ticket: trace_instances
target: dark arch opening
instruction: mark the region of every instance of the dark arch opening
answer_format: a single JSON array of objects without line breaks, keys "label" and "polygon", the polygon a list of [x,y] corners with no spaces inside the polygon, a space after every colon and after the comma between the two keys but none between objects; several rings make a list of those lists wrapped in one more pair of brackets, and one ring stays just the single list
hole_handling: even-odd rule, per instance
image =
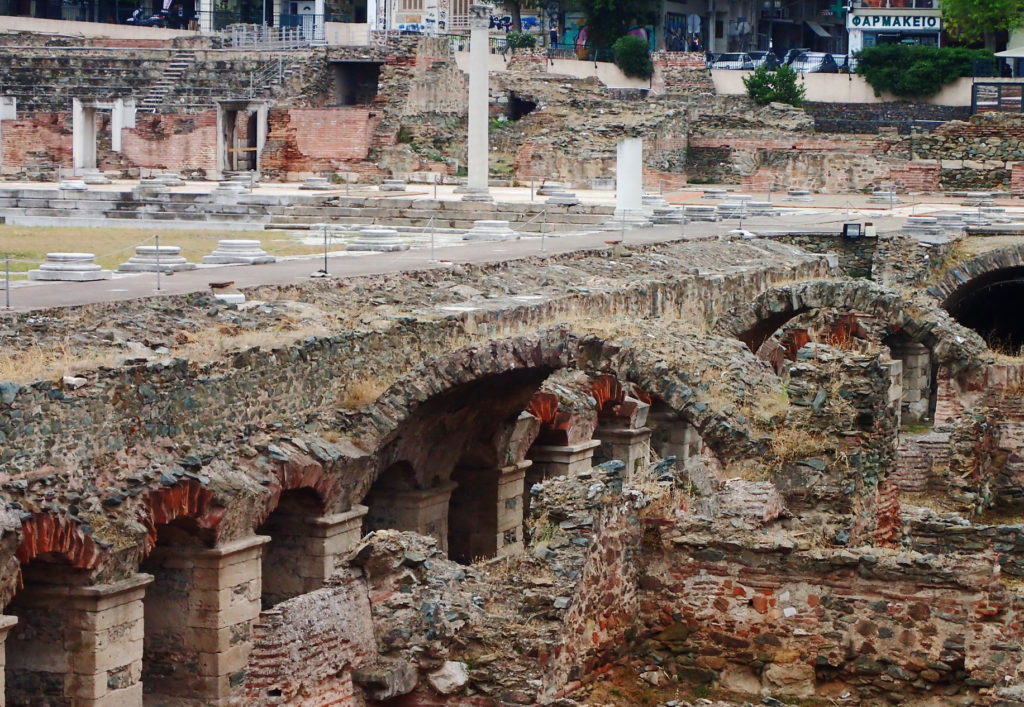
[{"label": "dark arch opening", "polygon": [[1024,318],[1021,313],[1024,302],[1024,267],[1015,267],[991,271],[972,279],[948,298],[943,306],[958,323],[977,332],[993,350],[1010,355],[1019,355],[1024,345]]},{"label": "dark arch opening", "polygon": [[507,109],[506,113],[509,120],[513,121],[517,121],[534,111],[537,106],[537,102],[526,99],[520,97],[514,93],[510,92],[508,99]]},{"label": "dark arch opening", "polygon": [[74,652],[81,642],[73,637],[84,629],[63,594],[68,586],[84,586],[90,584],[90,573],[71,566],[64,556],[45,552],[22,567],[23,585],[4,612],[18,618],[18,623],[10,630],[5,643],[6,658],[4,700],[9,707],[28,705],[70,704],[75,698],[73,682],[67,679],[74,663]]},{"label": "dark arch opening", "polygon": [[299,595],[321,588],[328,572],[324,565],[328,561],[322,552],[318,552],[314,528],[309,522],[313,519],[323,516],[325,511],[323,502],[316,490],[309,488],[284,490],[276,508],[256,531],[257,535],[269,536],[272,540],[264,546],[262,556],[262,578],[261,605],[263,609],[268,609],[281,602]]},{"label": "dark arch opening", "polygon": [[[365,532],[388,528],[413,531],[434,537],[445,551],[453,548],[452,558],[465,562],[495,554],[504,537],[498,538],[499,493],[508,493],[508,484],[501,484],[502,469],[510,463],[505,458],[509,430],[552,369],[544,368],[516,369],[491,375],[444,391],[423,402],[402,422],[382,449],[379,460],[383,469],[362,502],[369,508],[363,524]],[[511,507],[511,499],[502,499],[501,503]],[[488,543],[480,542],[490,532]],[[522,540],[520,531],[515,542]]]},{"label": "dark arch opening", "polygon": [[195,517],[180,517],[170,522],[156,526],[156,544],[141,565],[139,571],[152,575],[154,579],[146,591],[144,599],[144,633],[142,674],[143,690],[148,700],[172,702],[195,696],[195,666],[199,663],[201,650],[192,627],[194,593],[194,562],[187,553],[210,545],[204,539],[210,533],[199,530]]}]

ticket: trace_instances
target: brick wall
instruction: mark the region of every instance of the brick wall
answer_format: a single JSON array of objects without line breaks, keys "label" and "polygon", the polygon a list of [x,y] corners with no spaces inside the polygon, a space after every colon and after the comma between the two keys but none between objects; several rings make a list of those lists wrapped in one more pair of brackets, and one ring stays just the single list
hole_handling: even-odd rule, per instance
[{"label": "brick wall", "polygon": [[251,705],[341,705],[358,707],[364,704],[362,692],[353,685],[351,672],[369,663],[377,653],[366,586],[362,580],[350,576],[338,575],[325,588],[290,599],[262,612],[254,630],[254,643],[247,667],[243,701]]},{"label": "brick wall", "polygon": [[40,113],[27,118],[3,122],[0,134],[2,141],[2,173],[16,178],[48,180],[56,179],[57,167],[72,167],[72,135],[70,114]]},{"label": "brick wall", "polygon": [[373,108],[368,106],[351,107],[271,109],[269,116],[269,131],[261,162],[263,169],[285,178],[296,178],[302,174],[337,171],[352,171],[351,164],[367,160],[378,118]]},{"label": "brick wall", "polygon": [[900,167],[891,168],[889,172],[889,180],[903,191],[923,191],[927,192],[938,191],[940,186],[940,165],[936,163],[921,164],[917,163],[908,163]]},{"label": "brick wall", "polygon": [[1011,165],[1010,187],[1012,195],[1019,196],[1024,196],[1024,163],[1017,162]]},{"label": "brick wall", "polygon": [[185,115],[138,114],[135,129],[125,129],[122,134],[122,156],[137,167],[160,168],[186,172],[199,171],[213,173],[216,169],[216,110],[209,110],[202,113]]}]

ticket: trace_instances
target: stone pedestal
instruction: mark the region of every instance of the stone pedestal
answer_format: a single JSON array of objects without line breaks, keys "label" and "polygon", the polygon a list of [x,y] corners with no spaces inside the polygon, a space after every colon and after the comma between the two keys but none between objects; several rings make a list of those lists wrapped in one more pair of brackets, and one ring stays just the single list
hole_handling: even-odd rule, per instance
[{"label": "stone pedestal", "polygon": [[325,177],[307,177],[299,189],[304,190],[328,190],[332,188],[327,178]]},{"label": "stone pedestal", "polygon": [[742,218],[747,216],[745,205],[740,202],[721,202],[717,208],[717,214],[719,218],[724,219]]},{"label": "stone pedestal", "polygon": [[341,557],[361,538],[363,518],[367,512],[366,506],[356,505],[350,511],[326,516],[314,517],[274,513],[260,529],[260,533],[270,536],[271,540],[263,550],[262,605],[266,608],[293,597],[320,589],[334,572]]},{"label": "stone pedestal", "polygon": [[646,427],[642,427],[633,429],[620,427],[599,426],[595,432],[595,437],[601,444],[596,454],[600,462],[612,460],[618,460],[626,463],[623,478],[628,481],[638,473],[642,473],[650,462],[652,430]]},{"label": "stone pedestal", "polygon": [[545,203],[553,205],[572,206],[577,205],[581,203],[580,199],[575,195],[577,194],[567,191],[554,191],[556,192],[551,192]]},{"label": "stone pedestal", "polygon": [[652,210],[653,214],[651,220],[655,224],[681,224],[685,223],[685,217],[683,209],[677,206],[668,206],[666,207],[654,207]]},{"label": "stone pedestal", "polygon": [[728,190],[719,188],[711,188],[703,190],[701,198],[717,200],[726,198],[729,194]]},{"label": "stone pedestal", "polygon": [[813,197],[809,190],[799,189],[789,189],[786,196],[782,199],[785,201],[794,202],[813,202]]},{"label": "stone pedestal", "polygon": [[58,189],[62,191],[83,191],[87,190],[87,185],[82,179],[76,178],[68,178],[60,181]]},{"label": "stone pedestal", "polygon": [[398,236],[398,231],[393,229],[375,227],[361,230],[357,239],[346,247],[346,251],[380,251],[384,252],[409,250],[410,246],[402,241]]},{"label": "stone pedestal", "polygon": [[474,227],[463,236],[463,240],[498,241],[513,239],[517,238],[518,234],[510,228],[508,221],[494,220],[478,220],[474,222]]},{"label": "stone pedestal", "polygon": [[145,598],[145,653],[143,676],[148,703],[228,705],[236,698],[252,644],[252,627],[260,613],[262,546],[270,539],[262,536],[254,536],[211,549],[186,546],[157,546],[144,565],[156,577]]},{"label": "stone pedestal", "polygon": [[168,192],[168,188],[161,179],[142,179],[136,187],[132,191],[132,198],[136,200],[142,200],[160,195]]},{"label": "stone pedestal", "polygon": [[28,584],[7,609],[17,615],[19,625],[10,632],[6,644],[9,704],[33,704],[44,695],[51,699],[53,687],[62,686],[60,698],[46,703],[112,707],[142,704],[143,618],[143,596],[153,577],[139,573],[132,578],[112,584],[87,586]]},{"label": "stone pedestal", "polygon": [[456,483],[446,483],[433,488],[395,491],[375,498],[369,508],[366,516],[367,530],[385,528],[415,532],[433,537],[438,541],[439,546],[447,552],[448,542],[448,520],[449,502],[453,491],[456,487]]},{"label": "stone pedestal", "polygon": [[460,189],[456,189],[455,192],[463,194],[462,201],[475,202],[493,202],[494,200],[487,189],[480,189],[472,187],[465,187]]},{"label": "stone pedestal", "polygon": [[230,180],[232,181],[223,181],[219,182],[217,187],[210,192],[211,197],[216,200],[233,199],[238,196],[251,193],[251,188],[243,182]]},{"label": "stone pedestal", "polygon": [[714,222],[718,220],[718,216],[717,207],[713,206],[695,205],[688,205],[684,207],[684,217],[690,221],[701,221]]},{"label": "stone pedestal", "polygon": [[563,192],[568,191],[568,187],[562,184],[550,182],[548,182],[541,185],[536,191],[536,196],[552,196]]},{"label": "stone pedestal", "polygon": [[559,476],[574,475],[582,471],[586,471],[592,468],[592,459],[596,448],[600,446],[600,440],[590,440],[585,442],[567,446],[549,445],[535,445],[530,448],[528,455],[533,464],[529,469],[527,475],[527,482],[528,486],[548,478]]},{"label": "stone pedestal", "polygon": [[171,272],[191,270],[196,269],[196,265],[188,262],[185,258],[180,255],[180,247],[174,246],[136,246],[136,255],[118,266],[118,272],[155,272],[159,270],[163,272]]},{"label": "stone pedestal", "polygon": [[30,280],[47,281],[69,281],[76,282],[106,280],[111,279],[112,271],[102,269],[100,265],[93,262],[95,255],[90,253],[47,253],[47,259],[38,269],[29,271],[28,276]]},{"label": "stone pedestal", "polygon": [[746,203],[749,215],[754,216],[772,216],[776,215],[772,201],[754,201],[752,200]]},{"label": "stone pedestal", "polygon": [[405,180],[397,179],[384,179],[379,187],[379,191],[398,192],[402,192],[406,191],[406,184]]},{"label": "stone pedestal", "polygon": [[6,664],[5,657],[6,653],[5,648],[7,636],[12,628],[17,624],[18,620],[16,616],[0,615],[0,706],[4,705]]},{"label": "stone pedestal", "polygon": [[183,186],[185,182],[180,175],[174,172],[162,172],[151,176],[151,180],[158,181],[167,187]]},{"label": "stone pedestal", "polygon": [[229,239],[218,241],[218,247],[211,255],[203,257],[203,264],[259,264],[276,262],[276,258],[263,251],[258,240]]},{"label": "stone pedestal", "polygon": [[111,180],[104,174],[97,169],[91,169],[87,168],[82,170],[81,175],[81,181],[87,185],[99,185],[110,184]]}]

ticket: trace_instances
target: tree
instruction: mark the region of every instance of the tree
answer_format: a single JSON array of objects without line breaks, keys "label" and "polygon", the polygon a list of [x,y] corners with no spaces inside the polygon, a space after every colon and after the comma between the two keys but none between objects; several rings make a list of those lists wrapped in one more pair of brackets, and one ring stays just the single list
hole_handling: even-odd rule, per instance
[{"label": "tree", "polygon": [[774,102],[784,103],[798,107],[804,104],[805,88],[799,85],[796,71],[788,65],[780,65],[776,71],[769,71],[763,66],[758,67],[750,76],[743,79],[748,95],[756,104],[763,105]]},{"label": "tree", "polygon": [[959,40],[968,43],[986,39],[986,46],[994,47],[994,33],[1000,31],[1009,31],[1024,26],[1024,0],[942,0],[941,5],[942,15],[947,31]]},{"label": "tree", "polygon": [[651,0],[580,0],[579,4],[585,14],[587,22],[587,36],[588,46],[595,48],[609,47],[619,38],[627,34],[632,27],[638,24],[645,24],[649,19],[652,4]]},{"label": "tree", "polygon": [[648,43],[639,37],[631,35],[626,35],[621,37],[613,44],[614,62],[623,72],[627,76],[648,79],[653,75],[653,66],[648,49]]},{"label": "tree", "polygon": [[886,44],[865,48],[857,54],[857,73],[863,76],[873,88],[877,96],[886,91],[901,97],[923,97],[935,95],[944,85],[962,77],[972,75],[975,62],[991,63],[995,59],[991,52],[984,50],[974,50],[961,47],[932,47],[912,45]]}]

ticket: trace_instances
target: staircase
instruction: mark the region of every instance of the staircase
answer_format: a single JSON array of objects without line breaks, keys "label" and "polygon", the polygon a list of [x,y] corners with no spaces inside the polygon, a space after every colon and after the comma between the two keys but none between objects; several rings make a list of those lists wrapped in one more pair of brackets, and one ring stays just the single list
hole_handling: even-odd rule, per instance
[{"label": "staircase", "polygon": [[177,50],[161,76],[150,88],[146,96],[142,98],[137,107],[138,112],[156,113],[159,106],[163,104],[169,91],[174,87],[182,84],[187,71],[196,61],[195,51],[185,50]]}]

